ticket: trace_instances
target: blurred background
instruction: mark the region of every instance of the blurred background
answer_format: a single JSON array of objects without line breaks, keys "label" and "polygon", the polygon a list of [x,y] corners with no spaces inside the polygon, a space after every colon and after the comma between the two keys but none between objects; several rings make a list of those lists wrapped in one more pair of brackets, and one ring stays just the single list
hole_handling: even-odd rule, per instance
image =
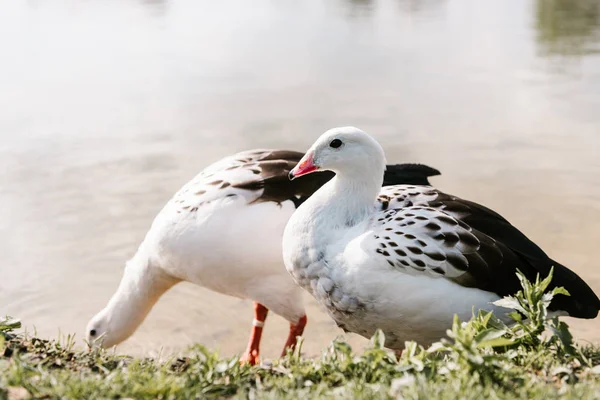
[{"label": "blurred background", "polygon": [[[119,283],[125,261],[134,254],[153,218],[176,190],[211,162],[238,151],[258,147],[304,150],[324,131],[338,125],[355,125],[374,135],[385,148],[389,162],[423,162],[443,171],[432,183],[444,191],[482,203],[500,212],[552,256],[578,273],[600,294],[599,236],[600,228],[600,3],[596,0],[313,0],[301,1],[91,0],[21,1],[3,2],[0,23],[0,314],[20,318],[30,331],[47,338],[75,332],[81,346],[87,320],[104,306]],[[227,355],[244,350],[252,318],[251,302],[219,295],[189,284],[180,284],[162,298],[136,334],[118,349],[133,354],[171,353],[198,341]],[[306,333],[305,353],[315,355],[341,332],[307,296],[309,322]],[[277,357],[287,334],[287,322],[271,313],[266,326],[263,349],[266,357]],[[600,321],[569,321],[579,339],[600,342]],[[360,348],[366,341],[350,336],[351,342]]]}]

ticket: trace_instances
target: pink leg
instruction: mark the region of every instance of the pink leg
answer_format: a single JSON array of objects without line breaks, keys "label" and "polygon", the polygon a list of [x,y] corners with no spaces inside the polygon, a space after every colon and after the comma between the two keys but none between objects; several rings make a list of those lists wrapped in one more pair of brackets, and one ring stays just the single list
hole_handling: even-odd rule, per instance
[{"label": "pink leg", "polygon": [[260,344],[264,323],[268,313],[268,309],[260,303],[254,302],[254,316],[253,325],[249,341],[247,350],[240,360],[242,364],[248,363],[252,365],[256,365],[259,362]]},{"label": "pink leg", "polygon": [[302,335],[307,322],[307,318],[306,315],[303,315],[296,324],[290,323],[290,331],[283,351],[282,356],[286,355],[288,349],[293,350],[297,343],[297,337]]}]

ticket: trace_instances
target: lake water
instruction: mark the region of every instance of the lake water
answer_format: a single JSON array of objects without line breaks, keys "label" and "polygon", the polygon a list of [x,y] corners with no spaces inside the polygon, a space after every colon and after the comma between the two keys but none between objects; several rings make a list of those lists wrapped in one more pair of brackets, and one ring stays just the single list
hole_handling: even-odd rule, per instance
[{"label": "lake water", "polygon": [[[600,294],[599,236],[600,230],[600,3],[595,0],[539,0],[269,1],[123,0],[21,1],[5,2],[0,19],[0,313],[15,316],[42,337],[56,338],[59,333],[76,333],[80,341],[88,319],[102,308],[117,286],[126,260],[133,254],[157,212],[180,186],[211,162],[240,150],[261,147],[305,150],[321,132],[337,125],[355,125],[374,135],[386,149],[389,162],[424,162],[443,171],[433,183],[445,191],[486,204],[504,215],[555,258],[576,271]],[[198,341],[227,355],[244,350],[252,316],[250,302],[223,296],[183,283],[165,295],[136,334],[119,348],[123,352],[156,354],[162,346],[167,353]],[[305,351],[314,355],[340,332],[309,298]],[[265,356],[277,356],[287,334],[287,322],[271,314],[265,332]],[[600,321],[570,321],[578,338],[600,342]],[[351,336],[352,343],[361,347],[366,341]]]}]

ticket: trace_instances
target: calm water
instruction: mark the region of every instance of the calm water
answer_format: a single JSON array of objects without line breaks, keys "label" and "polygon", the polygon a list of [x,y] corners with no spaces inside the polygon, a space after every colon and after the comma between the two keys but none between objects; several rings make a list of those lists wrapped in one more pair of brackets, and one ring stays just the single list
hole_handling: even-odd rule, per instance
[{"label": "calm water", "polygon": [[[177,189],[210,162],[237,151],[261,146],[305,150],[319,134],[330,127],[353,124],[375,135],[385,147],[390,162],[425,162],[444,172],[434,183],[442,189],[483,203],[501,212],[553,256],[579,273],[600,294],[599,236],[600,228],[600,4],[594,0],[524,0],[290,1],[132,1],[22,1],[3,3],[0,26],[0,313],[18,317],[44,338],[75,331],[80,339],[87,320],[104,305],[118,284],[124,263],[136,249],[156,213]],[[228,354],[244,350],[252,316],[250,304],[182,283],[161,300],[142,327],[121,349],[130,352],[172,351],[197,341]],[[310,301],[306,351],[313,355],[340,332]],[[286,337],[287,323],[272,314],[266,329],[265,355],[276,357]],[[572,322],[580,339],[600,341],[600,320]]]}]

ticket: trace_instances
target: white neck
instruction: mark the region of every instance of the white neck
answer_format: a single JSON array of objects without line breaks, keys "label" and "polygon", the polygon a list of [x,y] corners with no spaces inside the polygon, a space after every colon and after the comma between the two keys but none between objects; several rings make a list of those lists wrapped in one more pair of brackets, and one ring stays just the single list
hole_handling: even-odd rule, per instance
[{"label": "white neck", "polygon": [[302,214],[301,218],[304,222],[304,228],[324,236],[328,235],[332,230],[345,230],[354,226],[369,218],[374,210],[374,205],[383,183],[383,169],[373,165],[369,170],[359,174],[349,174],[337,173],[335,177],[321,188],[303,204],[297,212]]},{"label": "white neck", "polygon": [[[332,179],[332,183],[329,189],[329,201],[326,207],[328,211],[323,215],[328,216],[329,222],[338,225],[344,224],[347,228],[353,226],[372,215],[374,204],[381,189],[383,178],[379,179],[373,179],[372,175],[364,179],[359,179],[338,174]],[[374,175],[383,177],[383,173],[380,175]]]},{"label": "white neck", "polygon": [[135,256],[127,264],[121,281],[117,290],[101,313],[105,317],[109,327],[104,342],[104,347],[110,347],[119,343],[128,338],[140,325],[158,299],[179,280],[168,275],[159,268],[152,265],[141,247]]}]

